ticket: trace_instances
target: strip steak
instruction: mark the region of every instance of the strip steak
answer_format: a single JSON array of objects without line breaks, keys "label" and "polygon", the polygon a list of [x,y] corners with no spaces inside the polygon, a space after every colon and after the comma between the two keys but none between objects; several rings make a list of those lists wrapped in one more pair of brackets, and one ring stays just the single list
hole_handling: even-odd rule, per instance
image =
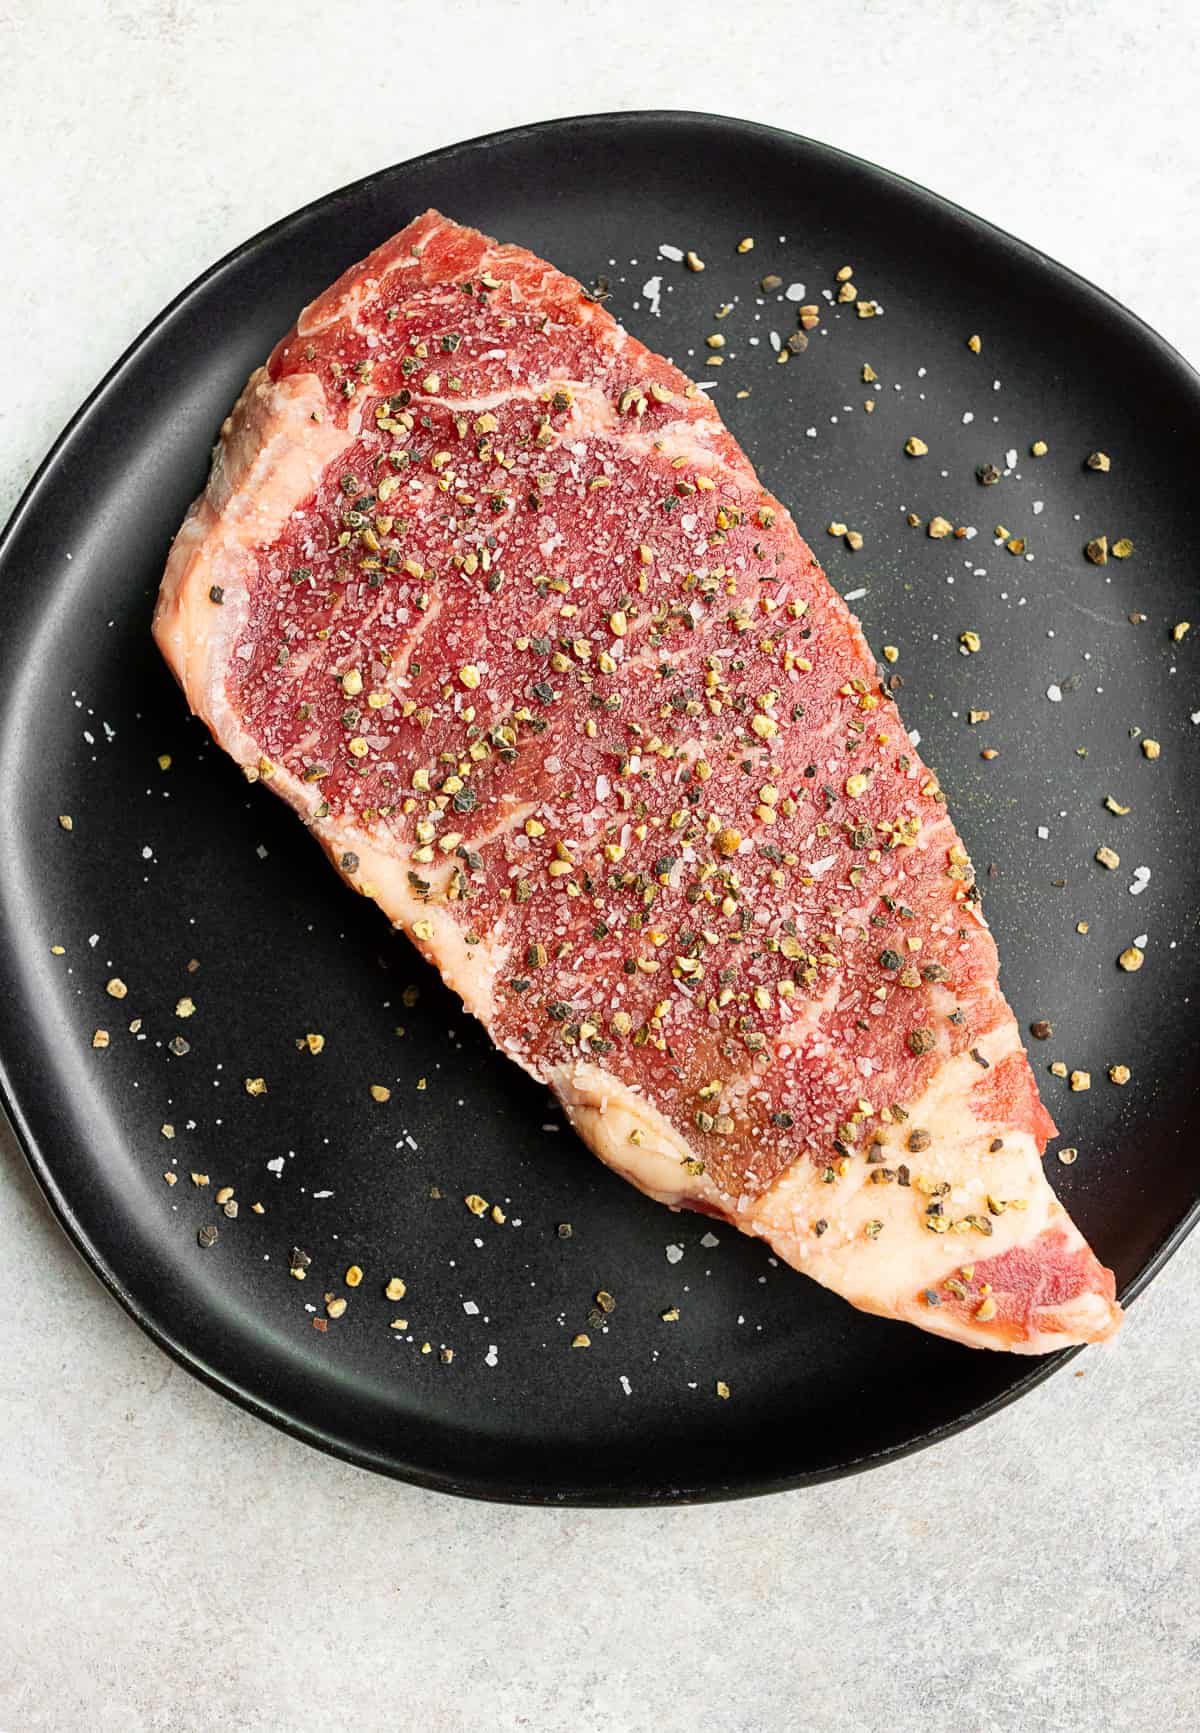
[{"label": "strip steak", "polygon": [[702,392],[546,262],[427,211],[312,303],[249,383],[222,431],[209,482],[178,532],[153,629],[193,708],[238,763],[293,804],[352,888],[373,900],[440,970],[504,1052],[552,1088],[594,1151],[652,1197],[724,1218],[856,1305],[975,1345],[1034,1353],[1110,1335],[1121,1320],[1112,1282],[1046,1183],[1039,1157],[1053,1130],[997,980],[998,960],[943,793],[903,728],[859,627]]}]

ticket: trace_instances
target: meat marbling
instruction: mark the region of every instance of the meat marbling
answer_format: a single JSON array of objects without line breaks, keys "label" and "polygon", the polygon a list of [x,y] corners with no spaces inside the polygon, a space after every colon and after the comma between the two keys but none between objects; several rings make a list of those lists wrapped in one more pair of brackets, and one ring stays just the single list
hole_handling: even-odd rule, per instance
[{"label": "meat marbling", "polygon": [[861,632],[779,502],[766,492],[705,394],[626,332],[572,280],[523,249],[498,243],[427,211],[312,302],[247,386],[223,429],[207,487],[178,531],[153,629],[194,710],[238,763],[292,803],[352,888],[373,900],[439,969],[504,1052],[553,1089],[592,1150],[655,1199],[721,1216],[854,1304],[975,1345],[1034,1353],[1109,1335],[1120,1324],[1113,1283],[1049,1188],[1039,1157],[1053,1130],[997,979],[997,954],[941,790],[906,733]]}]

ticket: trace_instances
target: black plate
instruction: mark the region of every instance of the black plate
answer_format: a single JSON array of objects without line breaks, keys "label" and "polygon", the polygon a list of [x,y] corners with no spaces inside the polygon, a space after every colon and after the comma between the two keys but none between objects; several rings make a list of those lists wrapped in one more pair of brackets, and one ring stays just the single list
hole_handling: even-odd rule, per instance
[{"label": "black plate", "polygon": [[[147,627],[164,556],[234,394],[307,298],[427,204],[536,249],[585,280],[602,273],[631,329],[714,384],[727,421],[855,601],[874,645],[899,645],[903,712],[941,773],[986,885],[1008,993],[1022,1021],[1048,1016],[1057,1034],[1033,1055],[1078,1164],[1051,1163],[1055,1184],[1130,1298],[1179,1243],[1197,1214],[1190,997],[1195,991],[1196,634],[1177,646],[1168,629],[1197,608],[1199,381],[1168,345],[1100,292],[1001,232],[879,169],[779,131],[711,117],[657,113],[560,121],[441,151],[331,195],[243,246],[184,293],[142,336],[80,411],[19,504],[0,551],[0,777],[6,801],[0,874],[0,1082],[33,1167],[70,1236],[131,1314],[187,1368],[265,1418],[347,1459],[440,1489],[513,1500],[618,1503],[741,1496],[850,1472],[939,1438],[1005,1403],[1059,1365],[970,1352],[856,1313],[731,1232],[643,1201],[578,1146],[545,1095],[505,1061],[370,906],[347,895],[289,814],[205,741],[153,649]],[[756,304],[758,278],[773,270],[817,301],[846,261],[882,318],[832,306],[805,354],[778,365],[768,335],[795,330],[795,303]],[[308,1312],[352,1261],[368,1272],[345,1317],[318,1333]],[[980,526],[974,541],[933,540],[905,523],[907,510]],[[1134,539],[1134,557],[1098,569],[1080,549],[1098,531]],[[734,298],[724,368],[702,365],[715,308]],[[1092,1072],[1091,1093],[1073,1094],[1045,1073],[1051,1057]],[[1019,474],[983,490],[973,470],[1015,447]],[[1150,934],[1140,975],[1118,972],[1115,957],[1141,931]],[[503,1205],[508,1223],[475,1220],[461,1200],[474,1191]],[[991,544],[998,521],[1028,540],[1032,563]],[[657,256],[660,243],[699,250],[704,275]],[[857,556],[823,533],[832,518],[865,533]],[[619,1302],[603,1330],[587,1317],[598,1288]],[[241,1214],[228,1221],[212,1201],[218,1185],[235,1185]],[[314,1259],[303,1285],[287,1273],[294,1243]],[[392,1272],[409,1283],[400,1309],[379,1292]],[[319,1058],[294,1046],[309,1029],[328,1035]],[[1101,842],[1119,848],[1118,873],[1092,862]],[[1112,454],[1111,474],[1084,471],[1094,447]],[[931,447],[923,462],[900,455],[911,432]],[[1145,896],[1130,898],[1131,868],[1152,869]],[[1123,1091],[1105,1080],[1111,1061],[1133,1068]],[[1142,755],[1137,728],[1162,742],[1157,763]],[[982,634],[979,655],[958,653],[963,629]],[[262,1074],[270,1093],[251,1099],[241,1079]],[[388,1329],[397,1309],[410,1317],[411,1341]],[[1133,811],[1118,819],[1101,805],[1109,791]],[[221,1227],[211,1251],[196,1244],[205,1223]],[[658,317],[642,287],[662,277]]]}]

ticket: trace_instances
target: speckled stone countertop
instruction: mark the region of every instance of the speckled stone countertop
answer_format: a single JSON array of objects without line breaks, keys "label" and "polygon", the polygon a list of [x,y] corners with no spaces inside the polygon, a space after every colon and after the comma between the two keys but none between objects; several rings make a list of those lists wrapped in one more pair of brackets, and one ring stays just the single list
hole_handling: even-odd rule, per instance
[{"label": "speckled stone countertop", "polygon": [[[102,1292],[53,1222],[6,1129],[0,1133],[0,1733],[199,1733],[294,1728],[696,1733],[1093,1733],[1200,1726],[1199,1236],[1133,1307],[1125,1333],[976,1430],[866,1477],[750,1504],[659,1511],[569,1512],[494,1508],[430,1496],[334,1463],[249,1418],[173,1367]],[[1185,0],[1138,10],[1107,0],[1018,0],[987,13],[967,0],[849,0],[835,8],[612,3],[606,10],[450,0],[436,8],[363,0],[353,9],[184,0],[32,0],[0,11],[0,309],[9,335],[0,408],[0,518],[82,396],[149,318],[203,267],[249,234],[331,187],[444,142],[547,115],[628,107],[707,108],[787,125],[881,162],[982,213],[1106,286],[1195,358],[1193,268],[1200,268],[1200,139],[1193,119],[1200,46]]]}]

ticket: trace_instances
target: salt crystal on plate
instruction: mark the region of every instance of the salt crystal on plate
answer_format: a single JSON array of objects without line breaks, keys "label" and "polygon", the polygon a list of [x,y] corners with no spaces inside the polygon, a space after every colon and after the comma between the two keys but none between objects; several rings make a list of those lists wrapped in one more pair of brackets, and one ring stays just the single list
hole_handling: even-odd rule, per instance
[{"label": "salt crystal on plate", "polygon": [[1135,896],[1141,894],[1147,887],[1151,877],[1151,870],[1143,865],[1134,869],[1133,881],[1129,887],[1130,894]]},{"label": "salt crystal on plate", "polygon": [[666,1247],[666,1253],[667,1261],[673,1265],[678,1263],[684,1257],[684,1249],[681,1245],[671,1244]]}]

